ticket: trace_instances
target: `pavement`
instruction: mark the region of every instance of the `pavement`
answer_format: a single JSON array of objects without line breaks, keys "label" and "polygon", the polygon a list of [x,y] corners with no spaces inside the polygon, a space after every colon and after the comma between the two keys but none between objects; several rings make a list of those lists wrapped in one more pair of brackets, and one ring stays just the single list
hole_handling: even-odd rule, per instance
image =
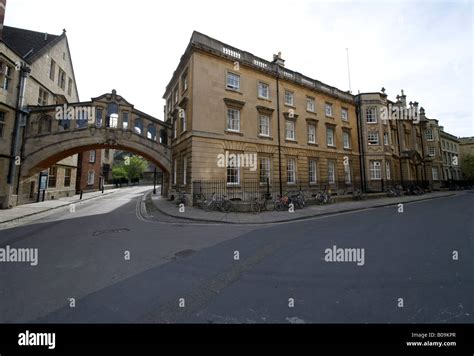
[{"label": "pavement", "polygon": [[319,216],[330,215],[354,211],[392,206],[398,209],[398,205],[453,196],[463,192],[436,192],[428,193],[418,196],[386,197],[381,197],[376,194],[372,200],[369,194],[367,200],[357,201],[345,201],[324,205],[310,205],[292,212],[286,211],[280,212],[272,210],[262,212],[258,214],[237,212],[224,213],[219,211],[213,211],[207,212],[197,207],[186,206],[183,211],[179,209],[176,203],[168,200],[158,195],[154,195],[149,192],[146,199],[154,204],[148,204],[148,213],[152,215],[154,208],[161,213],[174,218],[213,223],[244,224],[268,224],[282,222],[297,221]]},{"label": "pavement", "polygon": [[81,201],[79,194],[69,197],[65,197],[53,200],[48,200],[41,202],[21,205],[8,209],[4,209],[0,210],[0,226],[10,223],[18,222],[22,219],[67,206],[80,203],[92,199],[115,193],[121,189],[127,189],[125,188],[118,189],[111,189],[105,190],[103,194],[101,191],[84,193]]}]

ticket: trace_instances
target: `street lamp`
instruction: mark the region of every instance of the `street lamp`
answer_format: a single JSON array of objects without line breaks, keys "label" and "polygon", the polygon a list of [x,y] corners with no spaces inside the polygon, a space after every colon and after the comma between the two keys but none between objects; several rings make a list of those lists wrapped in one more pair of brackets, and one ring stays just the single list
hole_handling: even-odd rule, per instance
[{"label": "street lamp", "polygon": [[157,174],[156,170],[156,166],[154,166],[154,185],[153,194],[156,195],[156,172]]}]

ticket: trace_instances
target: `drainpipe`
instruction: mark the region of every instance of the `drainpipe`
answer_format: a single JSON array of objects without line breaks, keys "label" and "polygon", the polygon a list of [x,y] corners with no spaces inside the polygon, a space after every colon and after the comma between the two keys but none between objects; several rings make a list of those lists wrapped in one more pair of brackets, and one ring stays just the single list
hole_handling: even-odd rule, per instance
[{"label": "drainpipe", "polygon": [[277,101],[277,120],[278,142],[278,154],[279,176],[279,191],[281,197],[282,195],[283,190],[282,187],[282,171],[281,150],[281,138],[280,117],[280,108],[279,87],[279,64],[274,61],[274,62],[276,66],[276,79]]},{"label": "drainpipe", "polygon": [[396,121],[397,129],[397,138],[398,152],[399,158],[400,174],[400,178],[403,190],[405,187],[403,177],[403,171],[401,154],[402,150],[401,152],[400,135],[400,120],[397,119]]},{"label": "drainpipe", "polygon": [[[23,110],[24,104],[24,96],[26,84],[26,80],[31,70],[26,64],[27,63],[22,63],[20,69],[20,76],[19,80],[17,100],[15,120],[13,133],[12,138],[10,161],[9,170],[7,178],[7,183],[10,187],[9,188],[10,197],[13,191],[13,187],[15,178],[17,174],[16,158],[18,154],[18,150],[20,145],[20,123],[22,118],[25,113]],[[19,182],[15,192],[18,194]]]},{"label": "drainpipe", "polygon": [[363,192],[367,192],[366,185],[366,179],[365,174],[366,176],[365,165],[365,154],[364,147],[363,134],[361,124],[361,104],[360,93],[357,98],[357,100],[356,105],[357,103],[356,117],[358,128],[358,139],[360,158],[359,162],[361,174],[361,188]]}]

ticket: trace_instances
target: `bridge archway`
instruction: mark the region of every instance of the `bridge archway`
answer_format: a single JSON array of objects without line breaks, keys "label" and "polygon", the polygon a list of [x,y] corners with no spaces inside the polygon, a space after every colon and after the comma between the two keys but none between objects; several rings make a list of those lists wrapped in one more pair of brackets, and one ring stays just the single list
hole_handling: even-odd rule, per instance
[{"label": "bridge archway", "polygon": [[[163,171],[165,182],[169,182],[169,178],[171,170],[171,155],[168,139],[172,130],[168,124],[149,115],[137,110],[114,90],[90,101],[56,106],[30,107],[30,113],[27,124],[20,171],[21,180],[25,179],[46,169],[62,159],[81,152],[99,149],[112,149],[132,152],[144,157]],[[109,125],[110,115],[114,115],[113,125]],[[106,121],[102,117],[102,113],[107,113]],[[65,125],[65,120],[71,124]]]}]

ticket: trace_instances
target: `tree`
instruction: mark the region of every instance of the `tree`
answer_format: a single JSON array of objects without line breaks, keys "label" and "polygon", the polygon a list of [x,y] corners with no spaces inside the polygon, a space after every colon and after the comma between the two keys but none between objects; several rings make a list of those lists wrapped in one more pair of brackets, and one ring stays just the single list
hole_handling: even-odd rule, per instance
[{"label": "tree", "polygon": [[128,159],[126,158],[124,163],[123,168],[126,173],[126,177],[132,182],[137,182],[142,175],[145,170],[147,166],[147,162],[144,158],[137,156],[132,156]]},{"label": "tree", "polygon": [[127,173],[122,165],[118,166],[114,166],[112,170],[112,176],[115,184],[118,186],[118,184],[126,183],[128,182]]},{"label": "tree", "polygon": [[461,167],[464,179],[467,180],[474,180],[474,155],[468,154],[463,157],[461,164]]}]

